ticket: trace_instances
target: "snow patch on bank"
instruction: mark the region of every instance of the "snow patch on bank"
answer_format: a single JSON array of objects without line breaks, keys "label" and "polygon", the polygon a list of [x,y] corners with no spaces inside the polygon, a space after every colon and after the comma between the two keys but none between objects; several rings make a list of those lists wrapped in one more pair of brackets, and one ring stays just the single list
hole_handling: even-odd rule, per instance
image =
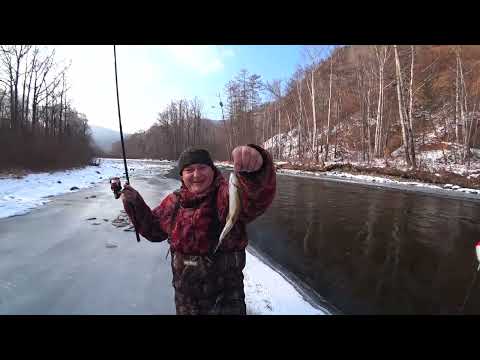
[{"label": "snow patch on bank", "polygon": [[[46,204],[54,196],[91,187],[99,183],[108,181],[109,177],[122,177],[122,184],[125,180],[123,159],[102,159],[100,166],[89,166],[82,168],[63,171],[36,173],[30,174],[21,178],[0,178],[0,218],[25,214],[37,207]],[[129,176],[148,175],[163,170],[167,171],[173,168],[173,163],[168,161],[134,160],[128,160]]]}]

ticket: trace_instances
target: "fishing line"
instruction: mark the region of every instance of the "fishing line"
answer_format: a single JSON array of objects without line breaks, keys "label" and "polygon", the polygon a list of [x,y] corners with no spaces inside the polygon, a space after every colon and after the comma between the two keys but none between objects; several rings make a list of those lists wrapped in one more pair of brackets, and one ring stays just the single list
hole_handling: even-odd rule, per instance
[{"label": "fishing line", "polygon": [[[114,53],[115,75],[116,92],[117,100],[118,115],[119,121],[120,135],[121,141],[123,158],[125,170],[126,180],[126,184],[130,184],[126,159],[126,156],[124,142],[122,127],[120,107],[119,97],[118,82],[117,72],[116,49],[114,44],[113,46]],[[134,223],[135,235],[136,233],[137,242],[140,242],[140,238],[138,234],[135,224]],[[135,214],[133,206],[130,207],[133,216],[135,219]]]}]

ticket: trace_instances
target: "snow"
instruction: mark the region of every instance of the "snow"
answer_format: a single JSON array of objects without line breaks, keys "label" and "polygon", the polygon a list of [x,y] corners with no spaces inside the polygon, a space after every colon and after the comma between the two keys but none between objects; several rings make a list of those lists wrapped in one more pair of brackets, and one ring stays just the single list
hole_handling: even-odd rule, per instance
[{"label": "snow", "polygon": [[[124,172],[123,160],[113,159],[103,159],[99,167],[91,166],[73,170],[31,174],[20,179],[12,178],[0,178],[0,218],[23,214],[50,201],[50,197],[71,192],[70,188],[75,186],[81,189],[89,188],[114,176],[122,177]],[[328,313],[314,307],[281,275],[274,269],[247,251],[246,266],[244,270],[244,279],[247,310],[247,314],[264,315],[320,315]],[[170,161],[142,160],[128,160],[129,174],[146,175],[172,169],[174,163]],[[231,166],[227,163],[222,163],[223,166]]]},{"label": "snow", "polygon": [[226,161],[217,161],[219,162],[214,162],[214,164],[216,167],[225,168],[229,168],[233,169],[233,163]]},{"label": "snow", "polygon": [[352,174],[340,171],[318,172],[313,172],[298,170],[280,169],[276,171],[281,174],[300,175],[311,175],[319,177],[323,176],[335,178],[343,178],[363,182],[368,182],[380,184],[388,184],[412,186],[436,190],[454,191],[459,192],[480,195],[480,189],[463,188],[457,185],[447,184],[443,186],[413,181],[402,181],[394,180],[384,177],[379,176],[363,175]]},{"label": "snow", "polygon": [[[0,178],[0,218],[10,217],[11,216],[25,214],[31,210],[50,201],[50,197],[78,190],[69,190],[75,186],[80,190],[91,187],[98,183],[103,182],[110,178],[115,176],[122,177],[124,172],[124,167],[123,160],[115,159],[104,159],[99,166],[89,166],[84,168],[64,171],[37,173],[30,174],[20,179],[12,178]],[[160,161],[156,163],[151,163],[147,161],[129,160],[129,174],[149,174],[156,168],[161,168],[170,169],[172,165],[168,162]]]},{"label": "snow", "polygon": [[[418,169],[435,174],[440,180],[445,172],[450,172],[471,179],[480,178],[480,149],[470,147],[471,155],[470,164],[462,164],[461,158],[463,153],[463,146],[443,140],[439,134],[443,131],[442,124],[435,126],[434,130],[415,139],[416,155]],[[351,174],[343,171],[315,172],[281,168],[276,171],[282,174],[338,178],[346,178],[354,181],[411,186],[436,190],[460,192],[469,194],[480,195],[480,190],[468,188],[463,188],[449,184],[441,186],[415,181],[409,181],[393,180],[385,176]],[[358,167],[373,168],[384,168],[388,166],[404,171],[409,169],[406,163],[404,145],[397,148],[387,160],[379,158],[373,159],[369,162],[361,161],[362,154],[354,148],[347,148],[340,138],[337,146],[330,144],[329,159],[334,161],[325,161],[325,165],[338,164],[350,164]],[[293,129],[288,132],[277,134],[263,143],[264,148],[270,151],[275,159],[277,165],[295,164],[304,165],[309,162],[312,155],[308,153],[304,154],[303,164],[298,158],[298,129]],[[351,126],[343,122],[338,125],[338,130],[349,133]],[[330,134],[334,134],[337,128],[333,127]],[[324,154],[320,152],[319,156],[323,158]],[[332,158],[336,152],[336,159]]]},{"label": "snow", "polygon": [[[462,164],[464,146],[452,141],[455,136],[455,122],[452,116],[453,110],[450,104],[445,103],[442,108],[433,113],[421,109],[414,112],[414,119],[424,118],[429,119],[429,127],[417,134],[414,140],[417,166],[419,170],[425,171],[435,174],[440,180],[445,172],[455,173],[468,179],[478,179],[480,175],[480,148],[470,148],[471,155],[469,164]],[[358,141],[358,132],[361,126],[359,112],[352,115],[348,121],[343,121],[333,126],[330,130],[330,139],[329,156],[325,164],[350,164],[361,167],[370,167],[385,168],[388,161],[388,166],[404,171],[409,169],[406,163],[404,146],[402,145],[393,151],[387,159],[376,158],[367,163],[360,160],[363,158]],[[304,165],[312,161],[313,155],[309,148],[312,142],[303,135],[301,143],[306,148],[302,149],[304,158],[299,160],[298,151],[298,128],[292,128],[289,132],[277,133],[263,143],[264,148],[270,151],[274,158],[283,164],[287,159],[289,163]],[[383,183],[407,184],[413,186],[476,194],[480,194],[479,190],[474,189],[456,188],[451,185],[440,186],[415,182],[394,181],[381,176],[372,176],[368,177],[340,172],[316,173],[282,169],[278,172],[295,175],[344,177],[355,180]],[[323,133],[317,131],[318,143],[324,141],[327,129],[323,129]],[[465,114],[470,119],[480,116],[480,111]],[[371,118],[370,125],[375,126],[375,119]],[[323,159],[324,153],[320,152],[319,156]],[[338,140],[334,135],[338,132]]]},{"label": "snow", "polygon": [[244,280],[247,310],[248,314],[275,315],[324,315],[325,313],[320,310],[313,307],[297,292],[295,288],[278,273],[267,265],[254,256],[247,252],[246,265],[244,271]]}]

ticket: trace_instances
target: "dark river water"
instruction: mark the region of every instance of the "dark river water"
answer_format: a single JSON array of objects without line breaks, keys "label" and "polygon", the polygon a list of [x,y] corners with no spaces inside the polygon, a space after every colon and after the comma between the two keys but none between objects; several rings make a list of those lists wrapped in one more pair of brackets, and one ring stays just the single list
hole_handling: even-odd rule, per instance
[{"label": "dark river water", "polygon": [[255,249],[294,275],[345,314],[435,314],[480,313],[480,279],[474,283],[469,299],[462,312],[463,304],[477,267],[474,245],[480,238],[480,200],[446,198],[437,195],[316,179],[278,175],[276,197],[270,209],[248,227],[250,243]]}]

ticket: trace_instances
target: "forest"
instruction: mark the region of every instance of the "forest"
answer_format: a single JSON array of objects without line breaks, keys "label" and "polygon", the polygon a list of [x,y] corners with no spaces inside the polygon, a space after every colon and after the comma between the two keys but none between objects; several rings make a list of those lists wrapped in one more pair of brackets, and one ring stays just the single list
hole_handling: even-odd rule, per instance
[{"label": "forest", "polygon": [[49,51],[45,48],[29,45],[0,45],[0,169],[22,168],[34,170],[55,169],[86,165],[95,154],[96,150],[92,142],[90,130],[86,116],[75,109],[69,96],[68,71],[69,65],[55,59],[55,51]]},{"label": "forest", "polygon": [[[276,160],[324,166],[326,162],[349,161],[371,162],[379,159],[389,164],[397,159],[409,169],[424,168],[427,162],[423,155],[430,150],[441,153],[440,161],[446,164],[468,164],[477,158],[475,150],[478,146],[478,119],[480,46],[382,45],[349,46],[305,46],[305,64],[299,66],[290,79],[263,81],[261,74],[252,74],[246,69],[242,69],[237,76],[226,84],[219,98],[222,108],[222,119],[206,119],[202,114],[202,105],[197,98],[172,101],[168,107],[159,112],[156,124],[149,129],[135,134],[129,138],[126,145],[129,156],[168,159],[176,159],[181,151],[187,146],[202,146],[208,148],[218,160],[228,160],[232,149],[239,144],[252,143],[262,144],[271,151]],[[115,144],[114,153],[119,154],[119,144]]]}]

